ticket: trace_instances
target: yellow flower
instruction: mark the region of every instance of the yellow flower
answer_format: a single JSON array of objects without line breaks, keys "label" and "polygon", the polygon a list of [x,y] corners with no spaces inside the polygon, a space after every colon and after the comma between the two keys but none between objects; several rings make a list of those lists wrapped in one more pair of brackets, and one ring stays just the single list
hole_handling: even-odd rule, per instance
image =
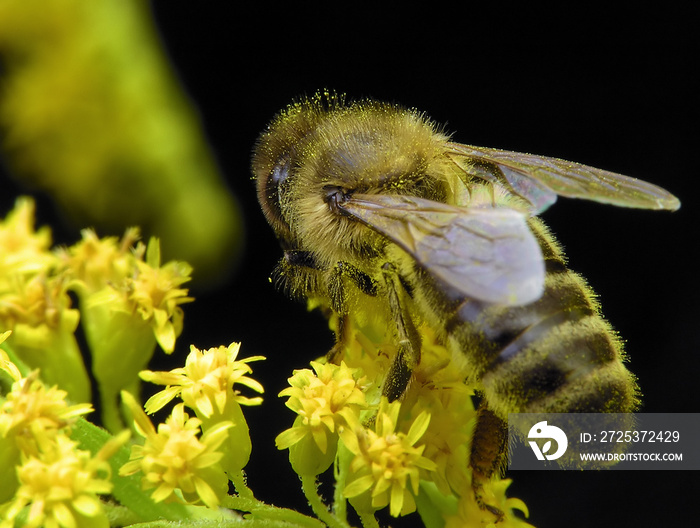
[{"label": "yellow flower", "polygon": [[247,363],[264,359],[262,355],[237,360],[240,344],[235,342],[226,347],[222,346],[202,351],[192,345],[184,368],[178,368],[168,372],[141,371],[140,375],[143,380],[168,386],[166,389],[156,394],[147,401],[145,407],[149,414],[156,412],[174,398],[179,395],[187,406],[193,409],[202,423],[202,429],[205,433],[223,421],[230,421],[233,425],[222,449],[225,454],[220,464],[230,476],[238,474],[248,462],[252,448],[248,426],[239,405],[258,405],[263,402],[261,397],[249,398],[241,394],[235,385],[243,385],[261,394],[264,390],[261,384],[248,376],[253,371]]},{"label": "yellow flower", "polygon": [[450,361],[450,353],[445,347],[436,342],[434,332],[426,325],[420,328],[422,338],[422,349],[421,362],[414,372],[414,378],[402,401],[402,413],[415,416],[424,410],[430,413],[431,421],[422,439],[425,449],[424,456],[436,463],[436,471],[431,475],[431,479],[443,494],[460,493],[469,487],[470,477],[468,469],[469,448],[476,418],[476,411],[472,402],[473,388],[465,383],[463,372]]},{"label": "yellow flower", "polygon": [[164,424],[159,424],[157,431],[133,397],[128,392],[123,392],[122,397],[133,415],[137,430],[145,439],[144,445],[133,445],[130,460],[120,470],[120,475],[130,475],[139,471],[143,472],[142,485],[145,490],[155,488],[151,496],[156,502],[178,500],[194,504],[202,503],[215,509],[228,492],[228,480],[219,463],[224,455],[218,449],[226,439],[229,429],[234,425],[230,422],[222,422],[199,436],[201,420],[189,417],[182,403],[175,406],[171,415]]},{"label": "yellow flower", "polygon": [[36,372],[26,378],[22,378],[15,382],[11,390],[0,408],[0,438],[2,442],[11,440],[16,441],[23,452],[36,454],[38,450],[37,444],[41,438],[55,436],[57,431],[71,425],[79,416],[92,412],[92,406],[88,404],[68,405],[66,398],[66,392],[55,387],[47,388],[36,376]]},{"label": "yellow flower", "polygon": [[[477,505],[472,487],[469,463],[470,446],[476,418],[476,411],[472,399],[474,387],[465,376],[464,365],[454,361],[451,352],[430,327],[424,323],[418,327],[421,337],[421,363],[412,371],[412,379],[400,401],[389,404],[379,393],[397,349],[392,325],[387,323],[379,307],[343,319],[343,348],[334,351],[336,360],[342,359],[345,368],[361,370],[372,383],[369,391],[366,384],[359,388],[367,402],[365,416],[377,408],[373,402],[380,401],[373,429],[359,427],[360,420],[356,417],[342,424],[342,420],[332,420],[325,398],[309,389],[316,387],[311,371],[301,371],[292,386],[281,394],[291,396],[287,405],[298,413],[293,427],[277,437],[279,448],[290,447],[290,460],[294,469],[308,483],[303,487],[310,501],[315,498],[307,489],[315,489],[308,477],[322,473],[335,460],[336,485],[367,523],[374,523],[374,511],[388,505],[392,516],[404,515],[417,509],[416,496],[420,491],[427,513],[432,507],[443,513],[450,526],[481,526],[481,522],[494,523],[495,515]],[[484,486],[482,492],[487,503],[501,509],[507,526],[530,526],[513,514],[513,510],[527,511],[525,504],[519,499],[505,497],[509,481],[496,479]],[[329,326],[337,333],[339,322],[337,315],[330,315]],[[327,308],[317,300],[309,301],[309,309],[316,307]],[[336,494],[334,510],[345,511]],[[342,441],[336,455],[337,431]],[[324,452],[326,444],[334,447]],[[318,498],[319,508],[325,508]]]},{"label": "yellow flower", "polygon": [[12,344],[14,352],[29,368],[41,370],[40,376],[48,384],[56,384],[67,391],[73,401],[90,401],[90,381],[74,334],[79,320],[79,311],[70,307],[71,301],[67,293],[64,276],[48,276],[42,272],[32,276],[15,274],[4,292],[0,292],[0,328],[13,329]]},{"label": "yellow flower", "polygon": [[[371,319],[361,326],[353,316],[344,320],[343,334],[350,337],[343,342],[344,347],[340,350],[341,356],[336,359],[336,363],[342,360],[352,368],[360,368],[367,380],[368,386],[378,393],[381,387],[383,379],[391,364],[391,359],[398,349],[393,341],[393,335],[387,332],[387,328],[375,319]],[[329,327],[334,333],[338,331],[339,320],[337,314],[332,314],[329,318]],[[317,307],[316,303],[309,302],[309,310]],[[366,394],[368,401],[375,401],[372,394]],[[380,397],[377,393],[376,400]]]},{"label": "yellow flower", "polygon": [[194,299],[187,296],[187,290],[178,287],[184,283],[190,280],[191,266],[185,262],[171,261],[161,267],[160,262],[160,247],[158,239],[151,238],[146,251],[146,261],[136,260],[137,271],[130,288],[129,301],[133,304],[144,320],[149,322],[154,329],[155,336],[162,349],[167,353],[171,353],[174,349],[175,338],[182,332],[183,311],[178,305],[189,302]]},{"label": "yellow flower", "polygon": [[376,510],[389,505],[391,516],[405,515],[416,510],[415,497],[418,493],[421,470],[433,472],[436,468],[435,463],[423,456],[424,446],[416,446],[428,427],[431,415],[426,411],[417,416],[407,433],[396,431],[401,402],[387,403],[386,399],[382,399],[375,423],[375,430],[360,428],[342,428],[340,434],[343,442],[350,452],[355,455],[349,467],[350,479],[343,492],[360,511],[366,511],[366,503],[371,504],[371,509]]},{"label": "yellow flower", "polygon": [[[142,243],[138,243],[131,258],[127,262],[129,267],[118,274],[125,272],[121,280],[112,281],[113,273],[104,277],[102,290],[90,291],[84,301],[86,305],[84,310],[86,318],[90,317],[91,312],[96,312],[93,317],[108,320],[115,314],[123,313],[130,316],[132,320],[127,326],[141,322],[151,327],[156,339],[163,350],[167,353],[172,353],[176,337],[182,332],[183,312],[179,305],[193,301],[192,297],[187,296],[188,291],[178,287],[189,280],[192,269],[186,262],[172,261],[160,266],[160,249],[158,239],[152,238],[146,248]],[[128,231],[124,240],[133,240],[133,232]],[[117,267],[123,267],[125,263],[113,262]],[[99,344],[91,342],[91,347],[99,348]],[[97,335],[91,340],[99,341]],[[142,259],[145,251],[146,261]]]},{"label": "yellow flower", "polygon": [[[89,233],[85,234],[81,248],[68,252],[67,262],[75,267],[76,279],[73,284],[81,297],[81,311],[83,318],[83,326],[93,359],[92,368],[99,385],[104,425],[113,432],[123,428],[123,422],[115,405],[119,392],[125,389],[137,394],[139,389],[138,372],[145,368],[154,353],[157,341],[167,354],[174,350],[175,340],[182,330],[183,312],[179,305],[194,300],[179,286],[190,279],[191,266],[183,262],[170,262],[161,267],[158,239],[151,239],[147,248],[141,242],[128,254],[126,247],[137,234],[129,229],[121,242],[121,248],[117,248],[115,241],[97,244]],[[78,255],[88,256],[98,250],[102,260],[113,258],[101,266],[91,269]],[[93,273],[100,267],[107,273],[99,290],[93,290],[100,285]]]},{"label": "yellow flower", "polygon": [[248,376],[253,371],[247,363],[265,359],[262,355],[237,360],[241,344],[233,342],[227,347],[222,346],[201,351],[192,344],[184,368],[177,368],[169,372],[141,371],[140,376],[143,380],[157,384],[168,385],[168,388],[156,394],[147,401],[145,407],[149,414],[156,412],[175,397],[180,395],[184,403],[199,415],[208,418],[216,412],[223,413],[227,401],[231,400],[244,405],[259,405],[262,401],[262,397],[247,398],[234,388],[235,384],[243,385],[259,393],[264,391],[261,384]]},{"label": "yellow flower", "polygon": [[49,250],[51,243],[51,233],[49,227],[43,227],[36,231],[34,227],[35,205],[33,199],[26,197],[21,197],[16,200],[15,207],[0,224],[0,293],[8,288],[8,281],[14,274],[32,274],[47,270],[56,263],[56,258]]},{"label": "yellow flower", "polygon": [[276,444],[279,449],[290,448],[290,460],[296,472],[301,475],[316,475],[326,470],[332,462],[336,451],[339,425],[354,426],[359,425],[359,412],[367,406],[363,392],[366,386],[360,370],[347,367],[344,362],[339,365],[310,362],[316,374],[309,369],[297,370],[289,380],[291,387],[280,392],[279,396],[288,396],[287,406],[298,414],[293,426],[276,437]]},{"label": "yellow flower", "polygon": [[529,514],[526,504],[520,499],[506,497],[506,491],[512,482],[511,478],[488,482],[484,488],[484,495],[488,503],[494,506],[504,513],[503,518],[496,524],[494,515],[480,507],[475,500],[472,493],[467,493],[459,499],[457,513],[445,517],[445,528],[534,528],[532,525],[514,515],[513,510],[520,510],[527,518]]},{"label": "yellow flower", "polygon": [[[37,377],[36,371],[26,378],[22,378],[18,368],[9,359],[4,351],[0,351],[2,362],[1,368],[10,373],[15,380],[0,407],[0,468],[13,468],[19,463],[21,455],[37,455],[40,443],[55,437],[62,430],[71,425],[77,417],[92,411],[90,404],[82,404],[69,406],[66,401],[66,392],[55,387],[47,389]],[[19,485],[14,471],[6,471],[5,478],[0,479],[0,505],[13,496]]]},{"label": "yellow flower", "polygon": [[77,450],[77,443],[62,434],[51,439],[43,438],[40,443],[38,452],[32,456],[23,455],[22,463],[16,468],[20,485],[14,499],[7,507],[4,521],[0,526],[9,528],[13,526],[13,522],[25,506],[29,507],[25,527],[106,528],[110,525],[97,495],[109,494],[112,489],[110,465],[105,461],[115,452],[115,446],[127,440],[123,436],[116,442],[107,445],[93,458],[88,451]]},{"label": "yellow flower", "polygon": [[74,280],[71,286],[83,297],[100,290],[110,284],[122,284],[126,278],[132,275],[134,256],[131,251],[133,245],[139,238],[139,228],[128,228],[120,241],[115,237],[99,238],[92,229],[86,229],[82,231],[82,240],[69,248],[59,251],[59,255],[63,262],[65,267],[69,269]]},{"label": "yellow flower", "polygon": [[19,198],[14,208],[0,224],[0,331],[13,329],[12,346],[14,351],[21,360],[31,368],[40,368],[42,378],[50,384],[56,384],[68,391],[74,401],[90,401],[90,383],[73,333],[78,325],[79,315],[78,310],[72,309],[64,278],[58,271],[58,258],[48,250],[51,244],[51,235],[48,228],[34,229],[34,202],[29,198]]}]

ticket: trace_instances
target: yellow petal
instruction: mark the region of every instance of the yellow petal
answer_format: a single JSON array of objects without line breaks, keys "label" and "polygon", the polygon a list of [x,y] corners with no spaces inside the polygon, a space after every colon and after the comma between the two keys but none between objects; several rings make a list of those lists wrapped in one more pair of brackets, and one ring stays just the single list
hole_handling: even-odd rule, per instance
[{"label": "yellow petal", "polygon": [[371,475],[367,475],[354,480],[347,485],[346,485],[343,491],[343,495],[347,498],[351,498],[359,495],[368,490],[372,488],[374,481],[373,477]]}]

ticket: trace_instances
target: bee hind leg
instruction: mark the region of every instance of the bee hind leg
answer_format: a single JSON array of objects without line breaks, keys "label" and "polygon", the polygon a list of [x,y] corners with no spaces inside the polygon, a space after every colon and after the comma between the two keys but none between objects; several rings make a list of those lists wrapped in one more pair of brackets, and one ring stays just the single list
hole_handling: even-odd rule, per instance
[{"label": "bee hind leg", "polygon": [[470,466],[472,470],[472,488],[476,502],[482,510],[488,511],[496,517],[496,523],[504,519],[504,512],[499,508],[488,502],[484,495],[484,485],[490,481],[493,476],[502,472],[506,462],[507,434],[507,424],[482,403],[477,412],[477,420],[472,439],[470,459]]}]

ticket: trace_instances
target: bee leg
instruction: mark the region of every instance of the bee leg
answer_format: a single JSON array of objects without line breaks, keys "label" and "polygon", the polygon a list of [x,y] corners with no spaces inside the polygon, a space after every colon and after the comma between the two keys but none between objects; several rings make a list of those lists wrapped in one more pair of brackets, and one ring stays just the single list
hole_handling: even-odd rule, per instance
[{"label": "bee leg", "polygon": [[481,509],[491,512],[497,519],[496,523],[503,519],[504,512],[484,500],[484,485],[491,479],[493,475],[502,471],[506,461],[507,435],[508,430],[505,422],[482,404],[477,411],[477,421],[472,440],[470,459],[470,465],[472,469],[472,487],[475,498]]},{"label": "bee leg", "polygon": [[326,355],[327,362],[337,365],[339,365],[344,352],[345,345],[350,336],[349,337],[347,329],[348,327],[348,315],[340,315],[338,321],[338,327],[336,333],[336,342]]},{"label": "bee leg", "polygon": [[351,264],[340,260],[334,268],[329,280],[328,286],[331,308],[339,317],[335,343],[326,356],[329,363],[339,364],[343,354],[345,345],[353,337],[348,335],[349,319],[344,281],[347,277],[364,295],[377,296],[377,285],[372,278]]},{"label": "bee leg", "polygon": [[391,402],[402,397],[411,379],[413,370],[420,361],[421,339],[407,308],[405,298],[405,292],[394,266],[388,263],[382,267],[385,284],[387,288],[390,310],[397,328],[398,344],[398,350],[387,374],[382,392]]}]

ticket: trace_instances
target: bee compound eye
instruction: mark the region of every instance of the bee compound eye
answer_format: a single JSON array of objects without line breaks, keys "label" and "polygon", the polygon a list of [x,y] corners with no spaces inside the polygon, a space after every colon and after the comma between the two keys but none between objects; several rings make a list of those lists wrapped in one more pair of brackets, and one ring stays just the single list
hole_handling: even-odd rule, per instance
[{"label": "bee compound eye", "polygon": [[289,159],[285,156],[280,159],[274,166],[270,174],[268,185],[278,187],[285,182],[289,175]]},{"label": "bee compound eye", "polygon": [[271,170],[267,183],[267,187],[270,199],[276,201],[277,205],[281,204],[286,185],[289,175],[289,158],[285,156],[278,161]]},{"label": "bee compound eye", "polygon": [[278,161],[260,182],[259,191],[259,200],[266,214],[270,220],[286,224],[283,211],[284,195],[286,192],[288,185],[290,163],[288,156],[283,156]]}]

